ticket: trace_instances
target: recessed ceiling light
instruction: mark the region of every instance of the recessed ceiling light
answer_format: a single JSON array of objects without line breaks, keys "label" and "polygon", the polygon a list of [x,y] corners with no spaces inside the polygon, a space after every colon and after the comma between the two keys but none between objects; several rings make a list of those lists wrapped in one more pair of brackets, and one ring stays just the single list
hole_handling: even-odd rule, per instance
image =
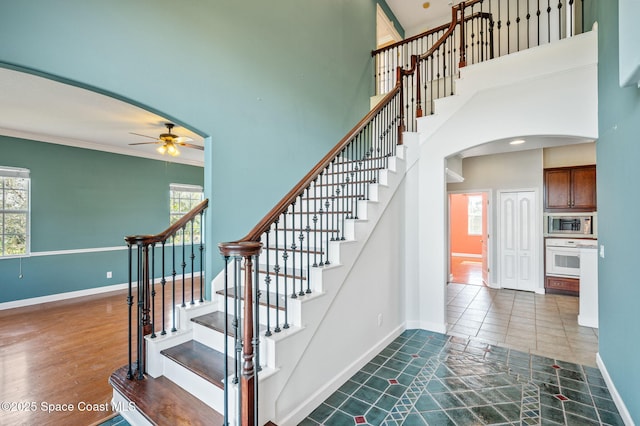
[{"label": "recessed ceiling light", "polygon": [[525,143],[525,140],[521,139],[517,139],[519,140],[514,140],[510,142],[510,145],[519,145]]},{"label": "recessed ceiling light", "polygon": [[430,2],[424,2],[422,6],[425,10],[426,9],[430,7]]}]

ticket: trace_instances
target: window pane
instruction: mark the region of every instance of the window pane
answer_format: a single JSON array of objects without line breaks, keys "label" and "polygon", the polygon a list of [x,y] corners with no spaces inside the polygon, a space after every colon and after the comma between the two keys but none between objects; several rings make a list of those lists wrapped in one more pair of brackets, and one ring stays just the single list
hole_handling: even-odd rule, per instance
[{"label": "window pane", "polygon": [[478,195],[472,195],[468,197],[468,235],[482,235],[482,196]]},{"label": "window pane", "polygon": [[22,255],[27,253],[28,245],[29,192],[29,178],[23,176],[28,176],[29,171],[25,169],[6,168],[0,168],[0,256]]},{"label": "window pane", "polygon": [[12,214],[6,213],[4,220],[4,234],[6,235],[11,234],[18,235],[22,234],[26,235],[26,229],[27,221],[26,214]]},{"label": "window pane", "polygon": [[[189,185],[171,184],[170,195],[170,225],[179,220],[183,215],[189,212],[198,204],[203,200],[203,193],[200,187]],[[191,224],[187,224],[184,233],[181,230],[174,238],[176,244],[191,243],[192,238],[195,242],[200,242],[201,236],[201,230],[200,219],[199,217],[194,220],[193,228],[193,239],[192,233]]]},{"label": "window pane", "polygon": [[6,255],[18,255],[26,253],[26,240],[24,235],[5,235],[5,245],[6,243],[5,252]]},{"label": "window pane", "polygon": [[26,211],[28,208],[28,194],[26,191],[13,189],[5,189],[4,193],[5,203],[4,208],[7,210],[17,210]]}]

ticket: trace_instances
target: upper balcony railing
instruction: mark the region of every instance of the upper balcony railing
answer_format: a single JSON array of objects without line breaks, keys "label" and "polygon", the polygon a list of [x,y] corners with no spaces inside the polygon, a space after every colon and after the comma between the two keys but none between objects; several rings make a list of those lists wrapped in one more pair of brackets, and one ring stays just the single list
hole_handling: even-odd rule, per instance
[{"label": "upper balcony railing", "polygon": [[415,130],[415,118],[433,113],[433,100],[453,94],[460,67],[477,63],[562,39],[584,32],[583,0],[492,0],[471,0],[454,5],[451,22],[389,46],[374,51],[376,94],[383,94],[396,84],[396,68],[401,67],[406,70],[412,68],[412,56],[417,57],[415,78],[405,81],[405,102],[406,130]]}]

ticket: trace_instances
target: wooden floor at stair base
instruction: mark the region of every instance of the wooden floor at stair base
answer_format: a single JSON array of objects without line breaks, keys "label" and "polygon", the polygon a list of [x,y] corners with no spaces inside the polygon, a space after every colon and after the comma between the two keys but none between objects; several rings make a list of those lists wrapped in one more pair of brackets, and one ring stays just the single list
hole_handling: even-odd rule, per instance
[{"label": "wooden floor at stair base", "polygon": [[224,417],[174,383],[162,376],[154,379],[147,376],[142,380],[127,380],[127,367],[123,367],[111,375],[110,382],[127,400],[134,403],[139,411],[153,424],[159,425],[186,426],[198,426],[223,425]]},{"label": "wooden floor at stair base", "polygon": [[[118,291],[102,294],[0,311],[0,402],[9,403],[9,409],[0,410],[0,425],[89,425],[108,418],[112,413],[109,405],[112,395],[112,388],[107,381],[113,372],[127,363],[128,307],[126,301],[127,291]],[[190,302],[190,286],[188,286],[186,300]],[[181,285],[176,291],[181,303]],[[161,286],[155,285],[156,292],[160,294]]]}]

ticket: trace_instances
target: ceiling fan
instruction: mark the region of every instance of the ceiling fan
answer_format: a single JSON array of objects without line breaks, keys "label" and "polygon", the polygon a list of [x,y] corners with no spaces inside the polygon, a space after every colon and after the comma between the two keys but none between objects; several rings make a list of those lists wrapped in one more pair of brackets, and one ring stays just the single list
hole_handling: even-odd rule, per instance
[{"label": "ceiling fan", "polygon": [[130,134],[154,139],[154,142],[148,142],[130,143],[130,145],[159,144],[157,151],[161,154],[168,154],[172,156],[178,156],[180,153],[178,146],[183,147],[204,150],[204,147],[188,143],[193,140],[190,138],[176,135],[172,133],[172,129],[176,126],[172,123],[165,123],[168,132],[160,134],[157,138],[151,136],[130,132]]}]

